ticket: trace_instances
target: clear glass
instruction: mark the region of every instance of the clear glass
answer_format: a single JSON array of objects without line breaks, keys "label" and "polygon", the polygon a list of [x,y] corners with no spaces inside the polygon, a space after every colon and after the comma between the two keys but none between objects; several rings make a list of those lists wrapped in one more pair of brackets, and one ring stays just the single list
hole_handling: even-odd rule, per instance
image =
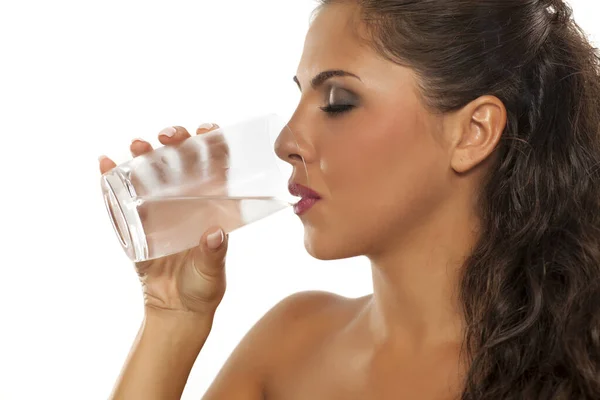
[{"label": "clear glass", "polygon": [[272,114],[189,138],[179,145],[162,147],[120,165],[103,175],[101,179],[102,192],[108,213],[120,243],[129,258],[135,262],[143,261],[170,255],[197,246],[203,233],[210,227],[216,225],[221,226],[227,234],[240,227],[268,216],[291,205],[294,199],[288,192],[288,180],[292,173],[292,167],[278,158],[274,150],[274,142],[281,133],[293,136],[282,117]]}]

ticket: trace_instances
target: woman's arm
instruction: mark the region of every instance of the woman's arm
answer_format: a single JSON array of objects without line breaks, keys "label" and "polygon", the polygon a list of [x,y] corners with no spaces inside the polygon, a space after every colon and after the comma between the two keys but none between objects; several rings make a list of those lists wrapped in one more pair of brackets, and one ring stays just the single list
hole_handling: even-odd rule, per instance
[{"label": "woman's arm", "polygon": [[209,334],[212,324],[212,318],[199,318],[195,315],[164,313],[149,311],[146,315],[112,395],[110,400],[168,400],[180,398],[193,365]]},{"label": "woman's arm", "polygon": [[[204,400],[264,400],[267,378],[277,369],[285,366],[291,360],[290,351],[302,353],[307,350],[302,344],[314,329],[321,315],[341,303],[340,296],[323,292],[300,292],[285,298],[261,318],[245,336],[233,352],[204,396]],[[212,326],[212,319],[200,321],[196,318],[188,318],[171,314],[160,315],[148,313],[140,330],[113,394],[110,400],[171,400],[180,398],[193,364],[204,344]]]}]

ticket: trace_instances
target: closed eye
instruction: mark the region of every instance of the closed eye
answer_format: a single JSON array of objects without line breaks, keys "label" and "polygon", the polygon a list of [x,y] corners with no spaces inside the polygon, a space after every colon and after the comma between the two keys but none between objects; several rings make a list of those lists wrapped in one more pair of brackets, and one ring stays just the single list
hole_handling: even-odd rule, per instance
[{"label": "closed eye", "polygon": [[346,104],[333,105],[329,105],[322,107],[320,107],[320,109],[331,116],[337,116],[341,114],[345,113],[351,110],[356,106],[352,105],[344,105]]}]

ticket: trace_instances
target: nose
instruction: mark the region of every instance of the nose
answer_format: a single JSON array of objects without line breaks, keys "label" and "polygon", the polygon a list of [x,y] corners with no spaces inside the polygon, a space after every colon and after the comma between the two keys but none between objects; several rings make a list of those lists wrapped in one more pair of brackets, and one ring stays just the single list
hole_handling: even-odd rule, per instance
[{"label": "nose", "polygon": [[308,157],[308,151],[307,146],[302,144],[297,133],[293,131],[288,123],[282,130],[276,139],[274,147],[276,155],[282,160],[289,163],[294,167],[300,167],[304,168],[304,162],[308,163],[307,159]]}]

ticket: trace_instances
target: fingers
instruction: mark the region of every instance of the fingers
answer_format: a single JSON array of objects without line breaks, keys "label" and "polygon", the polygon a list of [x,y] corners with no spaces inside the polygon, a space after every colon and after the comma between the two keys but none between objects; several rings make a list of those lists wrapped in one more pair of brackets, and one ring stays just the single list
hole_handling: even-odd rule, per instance
[{"label": "fingers", "polygon": [[[180,143],[190,137],[191,137],[190,133],[183,127],[179,126],[171,126],[173,127],[168,127],[159,132],[158,138],[161,144],[166,145],[175,145]],[[210,123],[200,124],[196,131],[197,135],[201,134],[206,133],[219,128],[217,124]]]},{"label": "fingers", "polygon": [[[137,138],[133,139],[130,145],[130,152],[133,157],[137,157],[147,153],[151,152],[153,149],[152,145],[146,141],[142,139]],[[145,188],[144,179],[142,179],[143,175],[139,176],[139,171],[135,171],[137,172],[132,173],[130,177],[132,184],[136,189],[138,193],[143,193]],[[154,163],[149,165],[155,172],[155,176],[160,180],[163,175]],[[165,181],[163,179],[161,182]]]},{"label": "fingers", "polygon": [[[160,143],[164,145],[177,145],[191,137],[190,133],[185,128],[178,126],[174,126],[172,127],[168,127],[159,132],[158,138]],[[133,157],[136,157],[151,152],[153,149],[152,145],[148,142],[142,139],[137,138],[132,140],[130,147],[130,151]],[[109,158],[105,156],[101,156],[99,159],[99,165],[101,173],[103,174],[109,171],[117,165]],[[204,134],[219,128],[218,124],[207,123],[199,126],[196,131],[196,135]],[[192,159],[194,164],[199,161],[189,155],[186,159]]]},{"label": "fingers", "polygon": [[[130,151],[133,157],[137,157],[138,156],[149,152],[153,150],[152,146],[147,142],[142,139],[136,139],[138,138],[132,140],[130,147]],[[116,164],[113,160],[103,155],[98,158],[99,162],[100,172],[103,174],[107,172],[116,167]]]},{"label": "fingers", "polygon": [[[209,158],[208,165],[210,169],[209,176],[222,180],[223,180],[227,170],[229,158],[229,148],[222,133],[206,138],[206,143],[209,150],[208,156]],[[204,134],[221,128],[218,124],[210,123],[202,124],[197,128],[196,133],[198,135]]]},{"label": "fingers", "polygon": [[109,158],[103,155],[98,158],[99,162],[99,166],[101,174],[103,174],[109,171],[115,167],[116,167],[116,163]]},{"label": "fingers", "polygon": [[196,133],[198,135],[205,133],[207,133],[213,130],[221,128],[219,126],[219,125],[212,123],[204,123],[206,124],[202,124],[197,128]]},{"label": "fingers", "polygon": [[[158,135],[158,138],[161,144],[166,145],[175,145],[179,144],[191,136],[189,132],[184,127],[176,126],[168,127],[160,131]],[[137,138],[132,140],[130,147],[131,154],[135,157],[149,152],[153,150],[151,144],[142,139]],[[196,134],[206,133],[219,128],[217,124],[201,124],[196,131]]]},{"label": "fingers", "polygon": [[227,188],[227,182],[230,165],[230,160],[229,147],[224,136],[220,134],[216,134],[206,138],[206,141],[209,151],[208,155],[209,159],[207,163],[208,174],[223,190]]},{"label": "fingers", "polygon": [[166,145],[175,145],[179,144],[191,136],[188,131],[184,128],[179,126],[173,126],[164,129],[159,132],[158,138],[161,144]]},{"label": "fingers", "polygon": [[206,277],[218,277],[223,273],[225,265],[225,261],[228,245],[229,235],[225,234],[222,228],[216,226],[207,230],[202,236],[198,251],[194,252],[194,265],[199,273]]},{"label": "fingers", "polygon": [[[182,164],[182,168],[187,171],[196,171],[199,165],[203,162],[205,163],[208,160],[202,160],[202,152],[198,146],[191,143],[188,145],[182,145],[177,148]],[[173,146],[178,145],[190,137],[189,133],[185,128],[178,126],[167,128],[159,133],[159,141],[164,144]],[[216,124],[209,123],[200,125],[196,131],[197,135],[203,134],[219,128]]]},{"label": "fingers", "polygon": [[145,140],[136,138],[132,140],[130,147],[130,151],[133,157],[137,157],[138,156],[152,151],[153,149],[151,145],[151,144],[146,141]]}]

